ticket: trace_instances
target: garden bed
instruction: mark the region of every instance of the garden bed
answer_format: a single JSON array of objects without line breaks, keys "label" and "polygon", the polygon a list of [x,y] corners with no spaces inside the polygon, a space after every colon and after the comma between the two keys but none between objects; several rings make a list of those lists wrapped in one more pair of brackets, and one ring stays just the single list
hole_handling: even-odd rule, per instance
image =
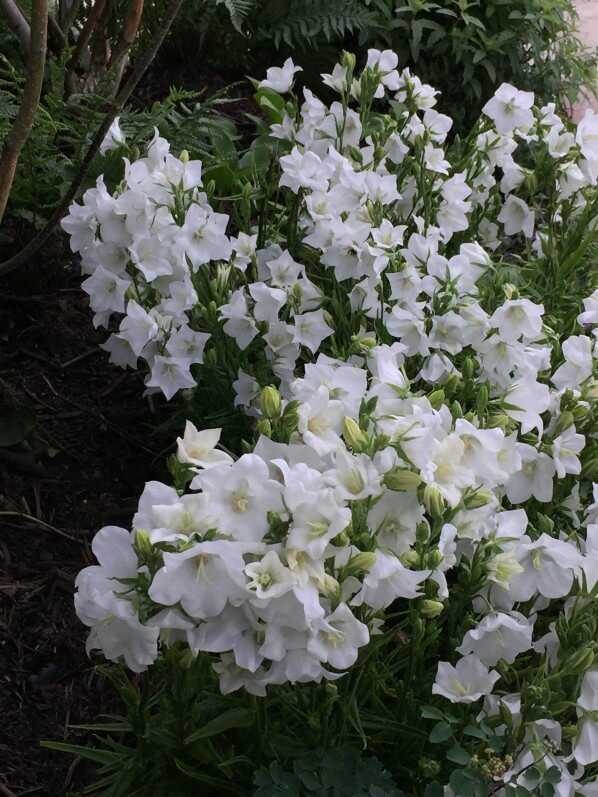
[{"label": "garden bed", "polygon": [[7,514],[0,516],[0,710],[2,718],[0,737],[0,793],[60,795],[77,783],[89,782],[88,765],[40,747],[40,739],[84,741],[85,732],[70,730],[69,725],[85,722],[114,708],[112,689],[107,689],[84,652],[86,630],[75,616],[72,598],[76,573],[92,560],[89,542],[102,523],[129,524],[143,483],[162,466],[161,443],[149,432],[160,420],[159,401],[150,406],[141,396],[141,376],[116,370],[98,345],[105,335],[91,327],[86,297],[79,289],[78,271],[70,267],[54,276],[51,286],[31,296],[0,293],[0,388],[3,400],[11,399],[28,404],[37,411],[39,451],[24,455],[22,448],[3,449],[24,459],[21,464],[0,459],[0,511]]}]

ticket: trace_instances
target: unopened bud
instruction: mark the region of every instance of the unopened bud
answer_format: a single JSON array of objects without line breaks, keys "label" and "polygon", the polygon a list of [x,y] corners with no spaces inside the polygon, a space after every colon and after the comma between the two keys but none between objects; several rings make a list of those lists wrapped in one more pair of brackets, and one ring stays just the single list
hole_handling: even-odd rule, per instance
[{"label": "unopened bud", "polygon": [[574,424],[574,417],[572,411],[564,411],[559,417],[556,424],[555,429],[555,434],[559,435],[561,434]]},{"label": "unopened bud", "polygon": [[538,512],[536,523],[537,529],[541,534],[545,534],[552,535],[554,528],[554,521],[546,515]]},{"label": "unopened bud", "polygon": [[270,421],[267,419],[261,419],[256,425],[256,432],[258,436],[262,435],[266,437],[270,438],[272,433],[272,429]]},{"label": "unopened bud", "polygon": [[428,397],[428,399],[431,405],[435,410],[439,410],[441,406],[445,403],[446,396],[444,390],[439,389],[432,392]]},{"label": "unopened bud", "polygon": [[483,385],[479,388],[478,393],[476,406],[478,417],[481,417],[483,416],[489,401],[489,393],[487,385]]},{"label": "unopened bud", "polygon": [[353,335],[351,339],[353,346],[361,353],[369,353],[372,349],[378,345],[378,341],[375,338],[368,336]]},{"label": "unopened bud", "polygon": [[505,429],[511,424],[511,420],[506,414],[502,413],[494,413],[489,420],[489,428],[501,428]]},{"label": "unopened bud", "polygon": [[537,176],[533,170],[526,170],[524,181],[524,185],[530,194],[533,195],[537,192],[538,183]]},{"label": "unopened bud", "polygon": [[389,489],[397,491],[407,491],[415,489],[421,484],[422,479],[416,472],[404,469],[400,469],[396,470],[390,471],[384,476],[384,483]]},{"label": "unopened bud", "polygon": [[582,421],[586,419],[590,412],[590,408],[586,405],[580,404],[573,408],[572,413],[574,421],[578,422]]},{"label": "unopened bud", "polygon": [[463,418],[463,414],[464,415],[462,406],[458,400],[453,400],[451,407],[451,412],[454,418],[457,419]]},{"label": "unopened bud", "polygon": [[356,451],[362,451],[367,445],[367,438],[365,434],[360,428],[358,423],[352,418],[348,416],[344,416],[342,420],[342,435],[347,445]]},{"label": "unopened bud", "polygon": [[430,526],[426,521],[422,521],[417,524],[416,529],[416,541],[421,544],[425,544],[430,538]]},{"label": "unopened bud", "polygon": [[440,615],[444,609],[443,603],[439,601],[427,599],[424,599],[421,604],[420,609],[421,614],[425,617],[430,618],[434,618]]},{"label": "unopened bud", "polygon": [[459,389],[461,385],[461,381],[459,377],[455,373],[451,373],[447,378],[443,384],[443,389],[446,395],[449,396],[455,393]]},{"label": "unopened bud", "polygon": [[476,366],[475,361],[472,357],[467,357],[463,363],[461,371],[464,378],[470,380],[474,375]]},{"label": "unopened bud", "polygon": [[488,490],[481,489],[465,496],[464,501],[465,507],[468,509],[475,509],[486,505],[492,501],[494,497],[493,493]]},{"label": "unopened bud", "polygon": [[506,282],[503,286],[503,290],[507,300],[516,299],[519,297],[519,293],[515,285]]},{"label": "unopened bud", "polygon": [[400,561],[406,568],[418,567],[420,563],[420,558],[416,551],[411,549],[404,553],[399,556]]},{"label": "unopened bud", "polygon": [[434,549],[427,554],[425,562],[425,567],[432,569],[436,569],[444,559],[443,555],[439,549]]},{"label": "unopened bud", "polygon": [[355,68],[356,62],[356,55],[347,51],[343,51],[341,55],[340,62],[341,66],[345,67],[348,72],[353,72]]},{"label": "unopened bud", "polygon": [[183,163],[185,164],[189,162],[190,158],[189,152],[185,149],[186,150],[182,150],[179,156],[179,160]]},{"label": "unopened bud", "polygon": [[438,488],[433,485],[427,485],[423,494],[423,501],[427,511],[430,516],[435,519],[442,517],[445,508],[443,496]]},{"label": "unopened bud", "polygon": [[147,531],[140,529],[136,529],[135,532],[134,545],[134,549],[138,556],[143,559],[152,554],[153,550],[149,534]]},{"label": "unopened bud", "polygon": [[592,665],[595,658],[595,654],[591,648],[587,647],[587,648],[577,651],[567,663],[567,670],[572,673],[579,674],[585,673]]},{"label": "unopened bud", "polygon": [[586,384],[582,389],[581,393],[583,399],[591,402],[598,401],[598,380],[594,379]]},{"label": "unopened bud", "polygon": [[376,561],[376,554],[372,552],[361,552],[350,558],[347,568],[349,575],[357,575],[368,571],[372,568]]},{"label": "unopened bud", "polygon": [[282,402],[281,397],[277,389],[274,386],[270,385],[262,389],[259,399],[259,406],[266,419],[275,419],[279,417],[281,412]]}]

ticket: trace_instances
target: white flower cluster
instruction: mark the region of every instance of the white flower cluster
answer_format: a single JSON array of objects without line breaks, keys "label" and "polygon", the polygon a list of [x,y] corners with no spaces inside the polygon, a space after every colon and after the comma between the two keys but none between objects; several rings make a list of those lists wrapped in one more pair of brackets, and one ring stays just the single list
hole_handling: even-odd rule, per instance
[{"label": "white flower cluster", "polygon": [[[384,610],[399,601],[430,620],[453,613],[452,629],[461,636],[452,661],[440,661],[432,692],[459,704],[484,700],[485,717],[506,706],[516,722],[522,696],[500,692],[504,669],[526,656],[549,674],[563,668],[562,634],[554,620],[594,612],[598,572],[598,484],[596,425],[598,290],[593,291],[570,325],[559,325],[517,274],[509,283],[500,269],[553,268],[559,247],[581,224],[584,238],[596,225],[592,211],[598,174],[598,117],[589,112],[571,133],[549,107],[535,108],[533,95],[504,84],[484,108],[484,115],[469,138],[444,147],[452,120],[434,110],[436,92],[405,71],[398,73],[396,54],[371,50],[360,77],[348,55],[323,81],[341,97],[328,108],[305,88],[303,104],[272,102],[273,93],[290,91],[297,69],[291,61],[270,70],[259,91],[270,109],[282,108],[270,129],[281,150],[279,181],[269,218],[229,239],[226,216],[214,212],[201,188],[201,164],[170,155],[167,143],[156,136],[146,158],[127,165],[124,183],[113,198],[100,181],[65,222],[74,250],[81,253],[96,323],[106,324],[111,313],[125,315],[107,345],[116,363],[133,366],[141,356],[151,366],[147,386],[171,395],[196,383],[190,367],[200,363],[208,337],[234,341],[238,355],[237,404],[259,419],[255,449],[235,460],[218,448],[219,430],[198,430],[188,422],[176,456],[190,479],[190,493],[150,482],[142,495],[132,530],[103,528],[93,542],[99,565],[85,569],[78,578],[77,613],[92,628],[88,645],[138,671],[155,661],[161,644],[185,643],[192,653],[214,653],[223,693],[242,687],[262,696],[269,684],[339,678],[385,621]],[[598,759],[598,674],[585,650],[579,676],[578,731],[572,750],[579,769],[572,775],[560,756],[560,723],[534,719],[537,739],[551,738],[549,752],[572,789],[582,786],[583,768]],[[523,747],[508,776],[526,772],[533,740]],[[469,584],[468,602],[451,608],[452,584]],[[540,171],[550,191],[535,190]]]}]

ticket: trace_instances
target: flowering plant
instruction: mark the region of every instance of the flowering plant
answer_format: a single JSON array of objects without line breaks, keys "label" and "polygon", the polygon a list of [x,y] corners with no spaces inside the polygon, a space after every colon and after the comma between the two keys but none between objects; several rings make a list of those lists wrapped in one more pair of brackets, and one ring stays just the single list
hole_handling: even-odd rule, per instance
[{"label": "flowering plant", "polygon": [[[452,120],[434,110],[436,92],[398,65],[394,52],[372,50],[360,75],[349,53],[322,82],[339,96],[329,108],[305,88],[301,104],[291,89],[298,69],[291,60],[269,71],[255,94],[271,123],[243,162],[231,195],[223,196],[186,152],[176,158],[157,134],[144,158],[125,163],[125,178],[113,197],[100,179],[63,223],[80,255],[96,326],[120,321],[105,345],[118,366],[148,365],[147,391],[186,395],[189,407],[202,404],[202,387],[215,383],[253,422],[253,439],[231,452],[219,447],[221,429],[199,429],[188,420],[171,464],[174,486],[151,481],[142,494],[132,531],[107,526],[93,540],[98,564],[84,570],[77,579],[76,612],[91,629],[87,647],[141,672],[174,647],[187,659],[210,653],[223,695],[240,689],[262,698],[287,684],[318,683],[342,697],[354,671],[376,672],[389,697],[412,723],[438,722],[417,748],[426,764],[403,780],[418,795],[433,777],[451,794],[595,794],[598,756],[598,670],[595,666],[598,576],[598,448],[596,436],[598,294],[591,269],[598,204],[598,118],[589,111],[573,132],[548,107],[535,108],[533,95],[505,84],[495,93],[469,137],[446,143]],[[451,744],[446,764],[431,759],[428,744]],[[265,150],[273,154],[265,173],[260,166]],[[370,692],[361,701],[369,711],[374,698]]]}]

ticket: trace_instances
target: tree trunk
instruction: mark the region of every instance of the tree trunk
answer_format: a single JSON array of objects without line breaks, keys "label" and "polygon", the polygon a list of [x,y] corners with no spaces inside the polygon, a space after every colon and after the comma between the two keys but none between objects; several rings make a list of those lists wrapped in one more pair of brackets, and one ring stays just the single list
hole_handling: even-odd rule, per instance
[{"label": "tree trunk", "polygon": [[4,214],[20,153],[31,132],[40,98],[44,73],[46,54],[48,18],[48,0],[33,0],[31,12],[31,25],[27,75],[19,110],[11,128],[6,136],[0,158],[0,223]]},{"label": "tree trunk", "polygon": [[49,237],[56,224],[60,221],[67,211],[70,204],[76,196],[109,129],[116,116],[120,113],[147,69],[154,59],[158,50],[167,34],[184,0],[170,0],[160,27],[151,40],[146,51],[130,74],[107,113],[95,135],[66,194],[44,227],[23,249],[10,259],[0,264],[0,275],[9,273],[30,260],[39,250]]},{"label": "tree trunk", "polygon": [[14,0],[0,0],[0,10],[5,18],[9,27],[14,35],[19,41],[25,53],[29,53],[30,33],[30,26]]}]

